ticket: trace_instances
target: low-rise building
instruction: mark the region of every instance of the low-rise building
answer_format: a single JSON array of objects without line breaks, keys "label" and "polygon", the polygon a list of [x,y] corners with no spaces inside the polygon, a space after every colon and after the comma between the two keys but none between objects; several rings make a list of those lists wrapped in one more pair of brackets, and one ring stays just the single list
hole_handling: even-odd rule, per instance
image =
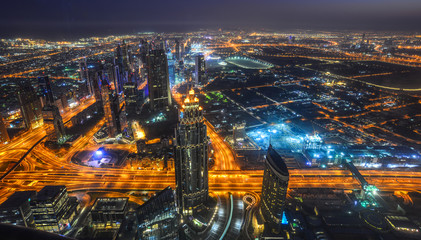
[{"label": "low-rise building", "polygon": [[96,199],[94,204],[91,210],[91,218],[93,227],[97,229],[114,228],[119,228],[127,213],[128,209],[128,205],[129,197],[114,198],[110,198],[102,197]]},{"label": "low-rise building", "polygon": [[77,211],[79,210],[79,205],[76,198],[68,196],[67,190],[65,186],[45,186],[36,196],[31,202],[31,208],[33,212],[34,217],[35,227],[40,230],[54,232],[60,232],[71,225],[73,221]]},{"label": "low-rise building", "polygon": [[31,199],[36,195],[36,191],[23,191],[19,192],[16,192],[12,195],[4,202],[0,206],[0,222],[28,227],[34,227],[34,220],[32,211],[30,205]]}]

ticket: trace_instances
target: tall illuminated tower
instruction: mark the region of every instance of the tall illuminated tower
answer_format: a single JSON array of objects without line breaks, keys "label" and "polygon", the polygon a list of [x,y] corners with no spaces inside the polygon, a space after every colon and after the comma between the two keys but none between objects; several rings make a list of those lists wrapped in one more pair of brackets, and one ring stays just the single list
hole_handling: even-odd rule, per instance
[{"label": "tall illuminated tower", "polygon": [[163,49],[149,51],[146,58],[147,62],[148,76],[148,85],[150,104],[152,110],[163,110],[170,106],[172,101],[171,97],[169,79],[168,64],[167,57]]},{"label": "tall illuminated tower", "polygon": [[89,70],[87,66],[87,62],[86,57],[81,61],[79,63],[79,69],[80,77],[81,81],[85,82],[87,90],[88,95],[93,95],[93,88],[92,84],[91,79],[89,76]]},{"label": "tall illuminated tower", "polygon": [[114,98],[111,90],[107,80],[104,78],[103,80],[102,78],[101,91],[102,101],[104,110],[104,114],[108,131],[108,133],[110,137],[114,137],[118,134],[117,127],[116,119],[115,117],[113,103]]},{"label": "tall illuminated tower", "polygon": [[7,130],[6,126],[0,113],[0,143],[5,143],[10,141],[10,140]]},{"label": "tall illuminated tower", "polygon": [[130,64],[129,49],[127,44],[123,39],[122,49],[121,47],[122,53],[123,63],[124,71],[130,71]]},{"label": "tall illuminated tower", "polygon": [[50,80],[48,76],[38,78],[40,88],[42,93],[46,99],[46,104],[42,110],[42,114],[44,121],[44,125],[46,129],[48,134],[52,133],[54,131],[56,140],[60,140],[65,134],[65,129],[63,121],[60,112],[58,108],[55,104]]},{"label": "tall illuminated tower", "polygon": [[189,216],[193,214],[195,209],[207,201],[208,197],[208,145],[209,141],[207,135],[207,129],[204,120],[202,109],[199,105],[199,102],[192,89],[185,100],[179,118],[179,123],[176,129],[175,152],[176,188],[177,200],[180,213],[184,216]]},{"label": "tall illuminated tower", "polygon": [[115,64],[118,65],[121,70],[124,71],[123,69],[124,63],[123,64],[124,59],[123,55],[123,51],[120,44],[119,43],[115,51]]},{"label": "tall illuminated tower", "polygon": [[93,94],[95,98],[96,101],[102,101],[101,95],[100,82],[102,77],[102,73],[100,71],[93,74],[91,74],[90,77],[91,78],[90,81],[92,84],[92,88]]},{"label": "tall illuminated tower", "polygon": [[281,224],[283,213],[285,206],[286,196],[288,187],[289,175],[288,169],[284,161],[280,155],[269,144],[269,148],[267,152],[264,170],[262,189],[261,200],[261,211],[264,218],[270,227],[276,231],[279,231]]},{"label": "tall illuminated tower", "polygon": [[120,44],[117,46],[115,54],[115,58],[113,64],[113,70],[111,74],[111,77],[113,81],[115,90],[117,94],[120,94],[123,90],[123,85],[128,81],[129,73],[131,72],[128,53],[128,48],[127,44],[123,41],[123,43],[120,47]]},{"label": "tall illuminated tower", "polygon": [[203,54],[200,54],[195,57],[195,82],[196,86],[198,84],[200,85],[205,84],[206,78],[206,73],[205,58]]},{"label": "tall illuminated tower", "polygon": [[134,115],[139,108],[138,104],[140,103],[140,92],[137,87],[137,84],[134,82],[129,82],[125,84],[124,85],[123,87],[125,100],[126,106],[126,112],[131,115]]},{"label": "tall illuminated tower", "polygon": [[55,133],[55,135],[53,135],[53,139],[59,140],[64,137],[65,133],[65,129],[63,121],[59,111],[58,107],[54,105],[47,105],[43,107],[42,112],[44,123],[45,128],[48,134]]},{"label": "tall illuminated tower", "polygon": [[26,129],[34,129],[39,127],[43,125],[42,109],[42,105],[40,100],[31,84],[27,81],[22,81],[18,83],[18,89],[17,94],[20,106],[21,114],[25,124]]},{"label": "tall illuminated tower", "polygon": [[182,52],[180,42],[180,40],[176,39],[175,42],[175,56],[178,61],[182,59]]},{"label": "tall illuminated tower", "polygon": [[146,57],[149,51],[149,45],[147,41],[148,40],[142,39],[141,38],[139,45],[139,50],[141,62],[144,64],[146,64],[147,60],[146,62]]},{"label": "tall illuminated tower", "polygon": [[113,138],[117,136],[118,134],[122,133],[127,126],[127,121],[126,117],[124,95],[118,95],[111,87],[109,83],[105,77],[102,81],[101,93],[102,97],[102,101],[104,112],[104,114],[108,130],[109,136]]},{"label": "tall illuminated tower", "polygon": [[46,105],[53,105],[54,103],[54,98],[51,85],[51,82],[48,76],[44,76],[42,77],[38,77],[38,81],[40,90],[42,95],[45,97],[46,101]]}]

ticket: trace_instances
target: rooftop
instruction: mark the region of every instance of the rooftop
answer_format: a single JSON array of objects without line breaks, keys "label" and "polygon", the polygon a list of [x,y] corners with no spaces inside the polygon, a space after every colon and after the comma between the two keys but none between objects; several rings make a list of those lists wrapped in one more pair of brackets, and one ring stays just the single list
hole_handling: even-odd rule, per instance
[{"label": "rooftop", "polygon": [[128,197],[114,198],[108,198],[105,197],[101,198],[97,198],[92,208],[92,211],[124,211],[128,203],[129,199]]},{"label": "rooftop", "polygon": [[15,208],[19,207],[25,202],[30,201],[32,197],[36,195],[36,191],[19,191],[21,192],[16,192],[10,196],[7,200],[0,205],[0,209],[9,208]]},{"label": "rooftop", "polygon": [[38,193],[36,197],[36,200],[43,201],[51,199],[55,197],[61,192],[67,188],[63,185],[59,186],[46,186],[41,190]]},{"label": "rooftop", "polygon": [[247,69],[268,69],[274,66],[273,65],[273,64],[260,60],[248,58],[249,57],[236,56],[234,57],[230,57],[226,59],[225,60],[225,61],[238,67],[244,68]]},{"label": "rooftop", "polygon": [[268,151],[267,152],[267,156],[266,158],[268,163],[279,173],[284,176],[289,176],[288,168],[287,167],[282,157],[277,153],[275,149],[273,149],[272,145],[269,145]]},{"label": "rooftop", "polygon": [[158,193],[154,196],[151,197],[151,198],[138,208],[140,212],[141,211],[155,211],[161,206],[158,206],[164,202],[169,202],[174,201],[174,197],[172,188],[169,186],[163,190]]}]

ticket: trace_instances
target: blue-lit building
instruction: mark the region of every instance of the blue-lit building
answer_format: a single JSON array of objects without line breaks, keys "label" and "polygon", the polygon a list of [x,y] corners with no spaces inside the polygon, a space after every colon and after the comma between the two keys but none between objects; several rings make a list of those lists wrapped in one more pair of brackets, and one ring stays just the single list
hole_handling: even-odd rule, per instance
[{"label": "blue-lit building", "polygon": [[46,105],[53,105],[54,103],[54,98],[51,85],[51,82],[48,76],[38,77],[38,82],[40,90],[41,95],[45,97],[46,101]]},{"label": "blue-lit building", "polygon": [[307,165],[313,167],[324,167],[335,166],[341,164],[343,159],[348,159],[352,161],[355,166],[363,168],[412,168],[421,166],[421,155],[416,151],[406,146],[377,146],[355,145],[344,146],[334,145],[325,145],[318,149],[307,149],[303,150],[303,154],[307,159]]},{"label": "blue-lit building", "polygon": [[175,71],[176,73],[175,68],[175,60],[173,59],[168,58],[168,64],[169,70],[168,68],[169,75],[169,79],[170,85],[171,87],[175,85],[176,76]]}]

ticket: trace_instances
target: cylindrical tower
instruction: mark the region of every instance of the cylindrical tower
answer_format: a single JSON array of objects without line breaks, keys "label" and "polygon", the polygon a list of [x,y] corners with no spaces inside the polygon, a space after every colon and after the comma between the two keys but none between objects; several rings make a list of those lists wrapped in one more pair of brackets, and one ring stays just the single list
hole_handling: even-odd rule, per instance
[{"label": "cylindrical tower", "polygon": [[208,197],[208,144],[207,129],[204,120],[202,109],[199,105],[199,101],[192,89],[185,100],[179,115],[179,123],[176,129],[175,152],[176,187],[177,199],[180,214],[184,216],[189,216],[193,214],[195,208],[206,202]]}]

